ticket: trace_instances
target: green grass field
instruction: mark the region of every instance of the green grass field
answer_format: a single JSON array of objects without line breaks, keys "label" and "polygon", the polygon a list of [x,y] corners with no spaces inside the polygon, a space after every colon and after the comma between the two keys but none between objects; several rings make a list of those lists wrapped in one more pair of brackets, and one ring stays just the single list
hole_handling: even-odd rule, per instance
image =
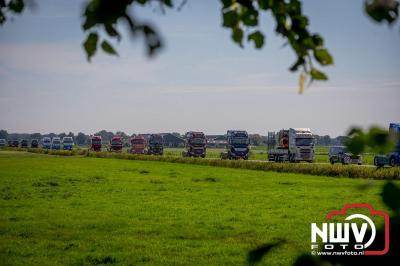
[{"label": "green grass field", "polygon": [[[236,265],[245,264],[247,251],[262,244],[284,238],[288,242],[264,258],[264,263],[286,265],[292,263],[298,254],[309,250],[310,222],[321,222],[328,211],[340,208],[346,203],[369,202],[379,209],[385,209],[379,195],[383,181],[378,181],[268,172],[196,165],[146,161],[77,157],[63,157],[7,151],[2,151],[0,157],[0,265],[59,265],[63,264],[88,265],[112,263],[123,265]],[[365,191],[360,188],[371,183],[373,187]]]}]

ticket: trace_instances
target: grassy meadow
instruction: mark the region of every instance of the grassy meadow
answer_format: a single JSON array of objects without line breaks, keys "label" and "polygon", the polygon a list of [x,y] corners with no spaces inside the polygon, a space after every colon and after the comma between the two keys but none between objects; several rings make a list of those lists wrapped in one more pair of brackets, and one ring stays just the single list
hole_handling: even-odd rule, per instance
[{"label": "grassy meadow", "polygon": [[[249,250],[262,244],[284,239],[288,241],[264,258],[263,264],[289,265],[300,252],[309,251],[310,223],[323,221],[324,215],[331,210],[340,208],[346,203],[368,202],[380,209],[385,209],[379,195],[384,181],[270,172],[165,162],[95,158],[76,156],[67,157],[9,151],[1,151],[0,159],[0,265],[89,265],[106,264],[129,265],[244,265]],[[365,190],[360,189],[367,186],[371,188]]]}]

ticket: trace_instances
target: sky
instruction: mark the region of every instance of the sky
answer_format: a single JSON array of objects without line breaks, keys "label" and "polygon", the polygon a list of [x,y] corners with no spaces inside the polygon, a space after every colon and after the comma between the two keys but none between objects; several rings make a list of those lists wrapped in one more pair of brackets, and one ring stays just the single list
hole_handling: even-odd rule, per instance
[{"label": "sky", "polygon": [[262,15],[261,29],[267,34],[266,44],[262,50],[257,50],[249,43],[242,49],[231,41],[229,30],[222,27],[220,0],[189,0],[181,11],[169,10],[163,14],[153,7],[132,10],[133,14],[153,24],[163,37],[165,47],[155,58],[147,58],[142,38],[132,39],[125,34],[121,42],[116,44],[119,56],[113,57],[98,53],[89,64],[81,45],[85,37],[81,29],[83,0],[37,0],[37,9],[29,10],[0,27],[0,128],[10,132],[41,133],[81,132],[92,134],[102,129],[131,133],[203,131],[207,134],[223,134],[229,129],[240,129],[264,135],[269,131],[292,127],[310,127],[315,134],[336,136],[345,134],[351,126],[367,127],[378,125],[386,128],[390,122],[400,122],[400,22],[391,27],[373,22],[363,13],[363,0],[305,0],[302,8],[310,20],[310,30],[321,34],[335,61],[334,66],[323,68],[329,77],[329,82],[316,82],[306,89],[303,95],[298,95],[298,74],[287,70],[296,58],[290,47],[283,47],[285,41],[273,33],[274,23],[269,14]]}]

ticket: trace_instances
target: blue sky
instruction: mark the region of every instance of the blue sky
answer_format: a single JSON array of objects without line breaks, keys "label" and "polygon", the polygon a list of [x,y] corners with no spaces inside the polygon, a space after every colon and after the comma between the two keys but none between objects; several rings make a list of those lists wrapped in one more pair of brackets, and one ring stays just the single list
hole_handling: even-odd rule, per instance
[{"label": "blue sky", "polygon": [[252,133],[266,134],[267,131],[290,127],[310,127],[318,134],[341,135],[352,125],[364,126],[379,125],[386,127],[389,122],[400,121],[400,43],[399,22],[393,27],[375,24],[362,12],[363,1],[326,1],[310,0],[304,1],[304,12],[310,17],[311,31],[320,33],[324,36],[326,45],[334,56],[335,65],[325,69],[331,79],[327,82],[314,83],[302,96],[297,93],[297,75],[287,71],[296,58],[289,47],[282,48],[284,41],[273,33],[274,23],[268,13],[262,17],[261,29],[267,33],[266,46],[260,51],[247,44],[244,50],[232,43],[229,31],[221,27],[220,1],[203,1],[189,0],[182,11],[171,10],[163,15],[152,7],[132,11],[140,17],[154,23],[164,39],[165,49],[153,59],[146,58],[142,39],[131,40],[126,34],[117,46],[120,57],[110,57],[99,53],[89,65],[80,44],[85,37],[80,26],[83,1],[37,0],[38,8],[33,12],[29,11],[0,28],[0,127],[12,132],[79,132],[92,133],[102,129],[132,133],[200,130],[210,134],[223,133],[228,129],[245,129]]}]

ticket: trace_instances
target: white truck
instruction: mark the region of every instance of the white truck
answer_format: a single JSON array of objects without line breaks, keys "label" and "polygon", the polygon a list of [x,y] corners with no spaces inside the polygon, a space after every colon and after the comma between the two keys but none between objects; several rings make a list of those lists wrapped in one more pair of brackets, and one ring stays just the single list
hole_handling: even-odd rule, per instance
[{"label": "white truck", "polygon": [[267,142],[268,148],[267,147],[268,159],[270,161],[281,162],[285,161],[294,162],[298,162],[302,161],[313,162],[315,158],[314,145],[314,136],[309,128],[290,128],[286,130],[281,130],[278,132],[268,132],[267,138]]}]

